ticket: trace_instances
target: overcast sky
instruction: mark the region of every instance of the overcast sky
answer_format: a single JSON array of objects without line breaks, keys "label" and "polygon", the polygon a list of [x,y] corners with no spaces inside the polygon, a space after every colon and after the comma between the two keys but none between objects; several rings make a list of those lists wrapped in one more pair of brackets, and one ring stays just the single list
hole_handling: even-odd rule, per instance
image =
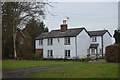
[{"label": "overcast sky", "polygon": [[[51,30],[59,29],[63,19],[66,19],[66,17],[69,17],[68,22],[67,20],[68,24],[68,28],[79,28],[84,26],[87,30],[101,30],[105,29],[109,30],[112,35],[113,35],[115,29],[117,29],[118,25],[118,3],[116,2],[59,2],[57,3],[52,3],[53,7],[54,8],[48,8],[48,9],[50,13],[47,13],[45,21],[45,25]],[[51,16],[50,14],[54,14],[56,16]]]}]

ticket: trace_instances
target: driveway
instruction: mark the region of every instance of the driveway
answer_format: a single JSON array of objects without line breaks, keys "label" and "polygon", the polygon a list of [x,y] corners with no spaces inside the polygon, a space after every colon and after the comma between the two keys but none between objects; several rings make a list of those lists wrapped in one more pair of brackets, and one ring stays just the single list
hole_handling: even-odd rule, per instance
[{"label": "driveway", "polygon": [[23,78],[29,74],[32,73],[41,71],[50,70],[62,68],[66,67],[64,66],[48,66],[44,67],[35,68],[25,69],[19,69],[15,70],[3,69],[2,72],[2,78]]}]

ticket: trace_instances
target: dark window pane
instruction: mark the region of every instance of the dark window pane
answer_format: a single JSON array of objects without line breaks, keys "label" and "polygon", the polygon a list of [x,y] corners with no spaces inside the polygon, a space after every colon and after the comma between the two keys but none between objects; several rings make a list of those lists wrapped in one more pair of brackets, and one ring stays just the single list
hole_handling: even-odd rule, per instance
[{"label": "dark window pane", "polygon": [[68,53],[68,57],[70,57],[70,53]]}]

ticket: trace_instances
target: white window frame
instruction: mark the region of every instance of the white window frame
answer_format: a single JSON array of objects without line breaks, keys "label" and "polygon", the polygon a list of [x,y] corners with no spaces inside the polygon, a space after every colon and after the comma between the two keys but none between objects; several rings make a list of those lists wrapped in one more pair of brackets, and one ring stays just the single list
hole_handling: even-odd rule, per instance
[{"label": "white window frame", "polygon": [[97,37],[95,36],[92,37],[92,42],[97,42]]},{"label": "white window frame", "polygon": [[65,50],[65,56],[66,58],[70,58],[71,51],[69,50]]},{"label": "white window frame", "polygon": [[95,48],[91,48],[91,55],[95,55]]},{"label": "white window frame", "polygon": [[47,55],[48,58],[53,58],[53,50],[48,50]]},{"label": "white window frame", "polygon": [[39,45],[43,45],[43,40],[38,40]]},{"label": "white window frame", "polygon": [[70,38],[71,37],[66,37],[64,40],[64,44],[66,45],[70,45],[70,41],[71,43]]},{"label": "white window frame", "polygon": [[53,45],[53,40],[54,39],[50,38],[48,40],[48,45]]}]

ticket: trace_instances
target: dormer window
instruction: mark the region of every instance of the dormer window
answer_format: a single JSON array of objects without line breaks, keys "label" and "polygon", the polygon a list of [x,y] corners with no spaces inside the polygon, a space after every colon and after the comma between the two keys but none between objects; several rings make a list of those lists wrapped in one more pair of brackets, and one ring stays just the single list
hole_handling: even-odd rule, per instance
[{"label": "dormer window", "polygon": [[70,45],[70,37],[66,37],[68,38],[65,38],[65,40],[64,44],[66,45]]},{"label": "dormer window", "polygon": [[48,45],[52,45],[53,44],[53,40],[54,39],[50,38],[48,40]]},{"label": "dormer window", "polygon": [[97,42],[97,37],[95,36],[92,37],[92,42]]}]

